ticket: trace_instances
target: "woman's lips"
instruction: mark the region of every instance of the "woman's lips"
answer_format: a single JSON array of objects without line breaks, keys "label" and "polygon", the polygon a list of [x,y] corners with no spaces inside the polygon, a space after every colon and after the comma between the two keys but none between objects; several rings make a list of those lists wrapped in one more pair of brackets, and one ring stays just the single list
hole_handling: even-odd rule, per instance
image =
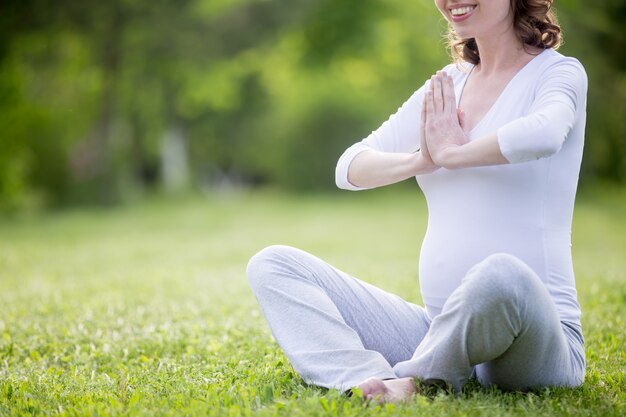
[{"label": "woman's lips", "polygon": [[453,8],[449,9],[452,22],[460,22],[465,20],[470,17],[477,6],[475,5],[460,5]]}]

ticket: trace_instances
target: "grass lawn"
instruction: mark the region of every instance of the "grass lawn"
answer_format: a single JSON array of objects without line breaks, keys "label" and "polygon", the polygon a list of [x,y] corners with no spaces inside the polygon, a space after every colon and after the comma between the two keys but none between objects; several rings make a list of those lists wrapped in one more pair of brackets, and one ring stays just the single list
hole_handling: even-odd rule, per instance
[{"label": "grass lawn", "polygon": [[471,385],[460,395],[439,395],[432,399],[417,396],[410,404],[378,406],[304,384],[278,349],[246,284],[245,269],[248,258],[267,244],[282,243],[301,247],[349,272],[418,303],[417,256],[425,225],[425,205],[418,193],[399,188],[390,191],[292,197],[267,193],[256,193],[149,202],[108,211],[86,210],[0,220],[0,416],[50,415],[337,416],[553,416],[623,416],[626,412],[626,319],[626,189],[588,190],[578,200],[573,233],[573,248],[585,332],[588,367],[586,383],[580,389],[548,389],[526,394],[500,392]]}]

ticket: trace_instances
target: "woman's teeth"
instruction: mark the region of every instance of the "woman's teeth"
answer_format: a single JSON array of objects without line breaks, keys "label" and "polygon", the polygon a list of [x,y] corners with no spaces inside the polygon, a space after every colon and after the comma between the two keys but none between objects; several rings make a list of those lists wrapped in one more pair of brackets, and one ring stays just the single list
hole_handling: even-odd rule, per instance
[{"label": "woman's teeth", "polygon": [[450,11],[453,16],[458,16],[466,14],[472,11],[475,7],[476,6],[468,6],[464,7],[452,9]]}]

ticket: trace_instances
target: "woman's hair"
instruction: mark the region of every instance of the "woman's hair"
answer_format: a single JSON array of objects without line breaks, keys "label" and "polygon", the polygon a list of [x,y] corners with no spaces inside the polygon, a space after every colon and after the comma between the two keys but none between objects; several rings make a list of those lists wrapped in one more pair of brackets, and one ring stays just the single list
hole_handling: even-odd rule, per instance
[{"label": "woman's hair", "polygon": [[[531,46],[543,49],[552,48],[557,49],[561,43],[561,31],[556,17],[551,8],[553,0],[509,0],[514,14],[513,21],[514,30],[524,46]],[[449,44],[452,56],[455,61],[466,61],[476,65],[481,61],[475,38],[458,38],[450,24],[448,34]]]}]

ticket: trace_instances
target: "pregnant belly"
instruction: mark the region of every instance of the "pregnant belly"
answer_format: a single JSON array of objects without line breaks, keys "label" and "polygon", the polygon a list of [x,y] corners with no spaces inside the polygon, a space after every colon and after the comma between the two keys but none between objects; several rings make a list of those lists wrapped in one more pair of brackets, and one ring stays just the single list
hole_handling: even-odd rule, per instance
[{"label": "pregnant belly", "polygon": [[441,234],[430,228],[423,241],[420,255],[419,276],[422,297],[431,317],[439,313],[445,302],[452,292],[458,287],[469,270],[475,265],[491,255],[497,253],[506,253],[516,256],[529,265],[541,276],[543,271],[537,271],[543,264],[543,246],[539,236],[529,234],[527,230],[500,230],[495,233],[488,233],[483,230],[473,230],[466,228],[463,233],[451,233]]}]

